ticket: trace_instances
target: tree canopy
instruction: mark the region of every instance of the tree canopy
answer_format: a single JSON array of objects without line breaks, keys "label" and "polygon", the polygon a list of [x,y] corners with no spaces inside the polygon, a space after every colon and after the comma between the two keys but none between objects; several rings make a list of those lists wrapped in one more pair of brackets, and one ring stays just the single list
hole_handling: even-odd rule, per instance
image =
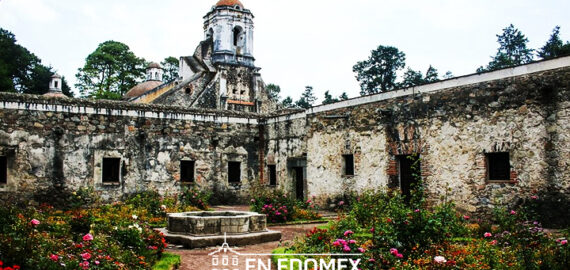
[{"label": "tree canopy", "polygon": [[312,86],[306,86],[304,91],[301,96],[301,98],[294,104],[298,107],[306,109],[311,108],[317,98],[314,95]]},{"label": "tree canopy", "polygon": [[538,52],[538,56],[544,59],[550,59],[562,56],[570,55],[570,42],[563,43],[559,36],[560,28],[558,25],[553,30],[549,40],[546,43]]},{"label": "tree canopy", "polygon": [[270,100],[277,102],[279,101],[281,97],[280,96],[281,89],[279,85],[273,84],[271,83],[266,85],[266,89],[269,95]]},{"label": "tree canopy", "polygon": [[[55,74],[52,67],[45,66],[41,64],[41,60],[35,55],[22,46],[18,44],[14,34],[4,29],[0,28],[0,91],[16,92],[28,94],[46,94],[49,90],[49,84],[51,80],[51,76]],[[69,96],[73,96],[65,78],[62,78],[62,89],[63,93]]]},{"label": "tree canopy", "polygon": [[169,82],[175,80],[179,77],[179,59],[171,56],[166,58],[160,63],[164,71],[163,78],[163,82]]},{"label": "tree canopy", "polygon": [[341,101],[346,100],[348,99],[348,95],[344,92],[337,98],[333,98],[333,96],[328,92],[330,91],[326,91],[324,94],[324,99],[322,103],[324,105],[333,103]]},{"label": "tree canopy", "polygon": [[357,73],[356,78],[359,82],[361,87],[361,95],[372,94],[392,90],[397,86],[396,81],[397,76],[396,72],[404,68],[405,66],[405,54],[394,47],[380,45],[377,49],[372,51],[370,56],[367,60],[358,62],[353,67],[353,72]]},{"label": "tree canopy", "polygon": [[490,71],[528,63],[533,60],[533,49],[527,48],[528,40],[523,33],[511,24],[509,26],[503,29],[503,33],[497,36],[497,41],[500,45],[495,56],[492,57],[492,61],[488,64],[486,68],[480,67],[476,72]]},{"label": "tree canopy", "polygon": [[293,100],[290,96],[288,96],[281,101],[281,106],[284,108],[295,108],[295,106]]},{"label": "tree canopy", "polygon": [[398,85],[403,88],[410,87],[423,84],[424,80],[423,75],[421,71],[416,71],[408,67],[406,71],[403,76],[403,81]]},{"label": "tree canopy", "polygon": [[98,99],[120,99],[126,92],[137,84],[144,77],[145,71],[145,60],[136,56],[127,45],[114,41],[107,41],[100,44],[96,50],[87,57],[84,67],[79,69],[76,75],[78,82],[75,86],[78,88],[82,96],[87,97],[92,97]]}]

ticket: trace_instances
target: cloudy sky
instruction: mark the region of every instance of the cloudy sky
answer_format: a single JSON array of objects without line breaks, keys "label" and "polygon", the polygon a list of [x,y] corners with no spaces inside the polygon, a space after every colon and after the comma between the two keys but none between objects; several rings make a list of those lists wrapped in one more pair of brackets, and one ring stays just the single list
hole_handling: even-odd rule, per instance
[{"label": "cloudy sky", "polygon": [[[497,48],[496,37],[511,22],[528,37],[530,47],[538,48],[543,45],[556,25],[561,26],[561,35],[564,40],[570,40],[570,1],[566,0],[391,0],[327,0],[242,0],[243,4],[255,14],[254,54],[265,82],[281,85],[283,96],[290,95],[296,99],[308,84],[313,86],[320,100],[327,89],[336,96],[345,91],[352,97],[358,96],[359,87],[351,68],[356,62],[367,58],[371,50],[380,45],[392,45],[405,52],[408,66],[424,72],[431,63],[441,74],[451,70],[455,76],[473,73],[477,67],[487,64]],[[78,68],[83,66],[85,59],[102,41],[115,40],[129,45],[136,55],[150,61],[161,61],[166,57],[191,55],[203,37],[203,17],[218,0],[0,0],[0,26],[14,33],[19,43],[41,58],[44,64],[51,65],[73,85]]]}]

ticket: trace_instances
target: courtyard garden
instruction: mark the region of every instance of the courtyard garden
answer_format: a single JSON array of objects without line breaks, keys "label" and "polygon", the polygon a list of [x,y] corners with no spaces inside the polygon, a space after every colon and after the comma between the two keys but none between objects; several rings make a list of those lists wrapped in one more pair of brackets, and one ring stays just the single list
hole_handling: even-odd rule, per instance
[{"label": "courtyard garden", "polygon": [[[316,227],[294,241],[288,246],[277,249],[273,253],[285,253],[306,254],[355,253],[361,255],[353,258],[361,260],[359,267],[363,269],[570,269],[570,247],[568,243],[569,229],[547,230],[542,227],[537,210],[540,199],[537,195],[526,199],[525,203],[515,209],[495,208],[492,215],[484,219],[476,219],[456,211],[455,203],[444,200],[431,206],[423,197],[421,191],[414,192],[410,198],[404,198],[399,191],[369,191],[358,195],[354,195],[351,200],[343,203],[344,207],[340,209],[338,218],[327,225]],[[317,259],[331,260],[325,256]],[[274,256],[274,261],[280,258]]]}]

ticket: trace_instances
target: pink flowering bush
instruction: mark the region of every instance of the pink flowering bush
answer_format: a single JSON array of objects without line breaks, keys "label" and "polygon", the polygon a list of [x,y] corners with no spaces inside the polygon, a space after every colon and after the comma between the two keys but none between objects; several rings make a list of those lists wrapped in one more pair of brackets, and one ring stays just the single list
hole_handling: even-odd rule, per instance
[{"label": "pink flowering bush", "polygon": [[292,221],[292,217],[294,210],[295,204],[295,200],[286,194],[279,190],[278,191],[266,192],[259,194],[254,198],[250,204],[250,207],[253,211],[265,214],[267,215],[267,221],[273,223]]},{"label": "pink flowering bush", "polygon": [[252,211],[262,213],[267,215],[267,221],[271,223],[277,223],[298,220],[310,220],[321,219],[320,215],[316,211],[316,207],[314,203],[311,199],[300,203],[280,190],[270,191],[260,191],[262,190],[255,192],[256,196],[250,200],[250,207]]}]

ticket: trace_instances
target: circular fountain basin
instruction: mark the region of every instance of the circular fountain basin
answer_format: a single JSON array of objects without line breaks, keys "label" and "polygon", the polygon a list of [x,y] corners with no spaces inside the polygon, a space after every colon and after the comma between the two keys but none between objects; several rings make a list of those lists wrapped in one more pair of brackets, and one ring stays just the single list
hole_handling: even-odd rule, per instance
[{"label": "circular fountain basin", "polygon": [[195,236],[200,236],[242,234],[262,232],[267,231],[266,226],[266,215],[253,212],[229,211],[214,212],[208,211],[200,211],[194,212],[174,213],[168,214],[168,224],[167,228],[169,232],[177,234],[185,234]]}]

